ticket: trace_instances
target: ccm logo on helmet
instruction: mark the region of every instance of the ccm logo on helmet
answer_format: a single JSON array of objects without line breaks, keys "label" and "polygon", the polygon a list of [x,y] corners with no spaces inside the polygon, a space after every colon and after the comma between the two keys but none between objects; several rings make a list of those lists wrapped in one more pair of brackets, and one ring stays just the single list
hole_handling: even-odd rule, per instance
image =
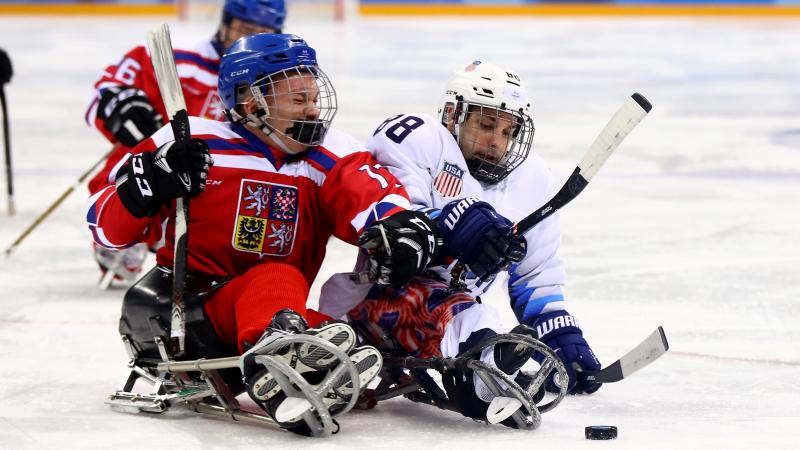
[{"label": "ccm logo on helmet", "polygon": [[233,77],[243,75],[248,73],[249,71],[249,67],[248,69],[244,69],[236,71],[230,72],[230,74],[229,76]]}]

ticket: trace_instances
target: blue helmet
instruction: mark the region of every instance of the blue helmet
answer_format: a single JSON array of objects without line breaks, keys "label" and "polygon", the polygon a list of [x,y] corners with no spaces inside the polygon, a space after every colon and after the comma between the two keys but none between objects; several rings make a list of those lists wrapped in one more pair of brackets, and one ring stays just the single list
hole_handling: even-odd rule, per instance
[{"label": "blue helmet", "polygon": [[[311,146],[320,144],[337,110],[336,94],[328,77],[318,66],[316,51],[307,44],[305,40],[295,35],[262,33],[240,38],[228,50],[220,61],[218,85],[220,99],[231,121],[239,123],[251,122],[269,134],[275,132],[296,142]],[[280,108],[275,108],[277,101],[272,86],[274,82],[295,76],[312,77],[316,86],[309,97],[314,99],[316,114],[302,118],[281,118]],[[258,112],[245,114],[237,108],[237,104],[245,99],[244,95],[250,95],[259,106]],[[291,121],[291,126],[276,126],[275,121]]]},{"label": "blue helmet", "polygon": [[231,110],[237,105],[237,87],[244,85],[251,86],[258,80],[286,69],[300,66],[309,67],[317,67],[316,52],[299,36],[288,34],[274,34],[262,33],[240,38],[230,47],[221,60],[219,71],[218,87],[221,100],[226,110]]},{"label": "blue helmet", "polygon": [[223,9],[223,22],[227,24],[234,18],[261,26],[271,28],[278,33],[282,31],[286,17],[286,10],[284,0],[226,0]]}]

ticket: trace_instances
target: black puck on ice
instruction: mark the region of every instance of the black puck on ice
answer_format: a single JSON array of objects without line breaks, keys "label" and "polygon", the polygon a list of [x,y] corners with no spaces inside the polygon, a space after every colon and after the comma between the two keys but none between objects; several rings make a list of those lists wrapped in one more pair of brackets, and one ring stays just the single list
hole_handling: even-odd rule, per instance
[{"label": "black puck on ice", "polygon": [[608,426],[603,425],[599,426],[589,426],[585,427],[585,435],[586,439],[595,440],[606,440],[613,439],[617,438],[617,427],[613,426]]}]

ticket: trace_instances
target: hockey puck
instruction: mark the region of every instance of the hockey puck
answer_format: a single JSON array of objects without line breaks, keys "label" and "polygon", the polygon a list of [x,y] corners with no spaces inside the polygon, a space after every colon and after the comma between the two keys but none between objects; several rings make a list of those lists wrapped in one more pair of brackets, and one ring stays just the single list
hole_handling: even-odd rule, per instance
[{"label": "hockey puck", "polygon": [[617,438],[617,427],[611,426],[602,425],[600,426],[589,426],[585,427],[585,435],[586,439],[595,440],[608,440]]}]

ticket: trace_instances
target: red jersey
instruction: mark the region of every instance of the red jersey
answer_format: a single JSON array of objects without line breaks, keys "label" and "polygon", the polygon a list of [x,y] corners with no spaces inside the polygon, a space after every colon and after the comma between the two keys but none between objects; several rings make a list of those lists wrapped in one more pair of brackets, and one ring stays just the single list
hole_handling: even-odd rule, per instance
[{"label": "red jersey", "polygon": [[[97,118],[97,109],[102,90],[112,86],[132,86],[144,91],[154,107],[167,121],[166,109],[163,104],[154,71],[147,48],[143,46],[138,46],[126,53],[118,64],[107,67],[103,75],[95,84],[95,93],[85,117],[88,124],[99,131],[112,143],[117,145],[104,167],[89,183],[89,192],[94,193],[103,185],[112,173],[112,169],[123,156],[128,153],[129,149],[118,144],[115,138],[104,126],[103,122]],[[204,41],[191,50],[174,49],[174,57],[187,108],[187,113],[191,116],[203,117],[215,120],[226,120],[218,92],[218,72],[220,56],[214,41]]]},{"label": "red jersey", "polygon": [[[302,271],[310,286],[323,260],[328,239],[333,235],[353,245],[364,228],[374,221],[410,207],[406,191],[388,170],[380,165],[349,135],[329,130],[322,145],[298,155],[288,155],[269,147],[241,125],[214,121],[190,117],[192,136],[206,140],[215,163],[209,170],[205,191],[191,199],[188,226],[188,271],[219,275],[240,275],[261,262],[280,262],[292,265]],[[124,248],[141,240],[152,218],[137,219],[128,212],[120,201],[113,184],[109,183],[91,197],[86,219],[97,243],[110,248]],[[174,248],[174,202],[160,212],[170,217],[166,234],[166,245],[157,252],[157,262],[171,267]],[[133,149],[134,153],[153,150],[174,139],[171,128],[166,126]]]}]

